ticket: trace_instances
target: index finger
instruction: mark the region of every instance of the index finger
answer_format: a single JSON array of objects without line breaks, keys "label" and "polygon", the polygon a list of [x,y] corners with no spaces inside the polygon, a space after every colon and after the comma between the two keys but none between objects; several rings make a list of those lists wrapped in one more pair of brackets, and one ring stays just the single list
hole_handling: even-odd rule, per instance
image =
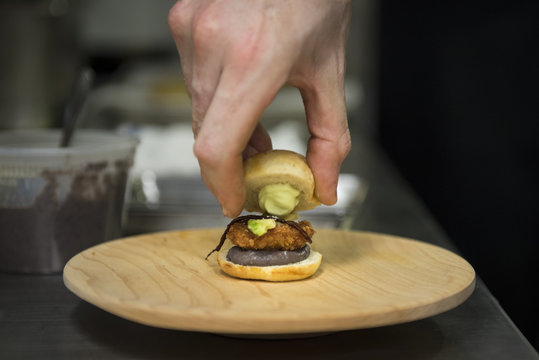
[{"label": "index finger", "polygon": [[209,106],[194,144],[194,152],[199,162],[202,179],[221,205],[225,216],[232,217],[238,216],[242,211],[245,198],[245,193],[243,177],[243,153],[258,123],[259,117],[275,96],[280,86],[272,77],[262,71],[249,75],[248,79],[238,75],[233,68],[225,68],[221,76],[215,93]]}]

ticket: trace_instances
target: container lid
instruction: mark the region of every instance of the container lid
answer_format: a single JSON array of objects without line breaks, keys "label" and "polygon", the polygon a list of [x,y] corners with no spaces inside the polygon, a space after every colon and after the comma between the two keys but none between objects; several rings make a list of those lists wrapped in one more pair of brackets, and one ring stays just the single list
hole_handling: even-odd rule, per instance
[{"label": "container lid", "polygon": [[15,165],[47,167],[68,166],[76,166],[95,161],[125,159],[131,161],[139,141],[134,137],[116,134],[106,131],[96,130],[78,129],[74,135],[70,147],[60,149],[59,145],[61,134],[61,130],[37,129],[29,130],[13,130],[0,132],[0,165]]}]

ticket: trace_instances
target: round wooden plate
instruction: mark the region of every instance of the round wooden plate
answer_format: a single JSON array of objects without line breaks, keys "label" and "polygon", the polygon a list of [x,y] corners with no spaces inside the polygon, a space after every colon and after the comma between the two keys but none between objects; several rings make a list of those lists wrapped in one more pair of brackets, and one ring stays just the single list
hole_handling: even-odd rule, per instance
[{"label": "round wooden plate", "polygon": [[206,262],[205,255],[216,246],[223,229],[205,229],[157,233],[111,241],[88,249],[73,257],[64,268],[64,282],[69,289],[81,298],[111,313],[136,322],[164,328],[232,334],[301,334],[355,329],[400,323],[427,317],[446,311],[460,304],[474,291],[475,272],[468,262],[452,252],[423,242],[382,234],[336,230],[319,230],[313,239],[313,248],[323,254],[322,265],[314,276],[305,280],[279,283],[234,279],[219,270],[214,253]]}]

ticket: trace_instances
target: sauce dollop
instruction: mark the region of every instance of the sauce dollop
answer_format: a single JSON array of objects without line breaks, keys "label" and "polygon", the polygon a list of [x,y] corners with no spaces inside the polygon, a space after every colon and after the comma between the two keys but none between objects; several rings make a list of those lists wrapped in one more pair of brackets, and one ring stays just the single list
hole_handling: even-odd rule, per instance
[{"label": "sauce dollop", "polygon": [[272,215],[283,217],[293,212],[299,201],[298,197],[301,192],[288,184],[282,183],[278,183],[276,184],[270,184],[265,186],[259,191],[258,198],[260,208],[265,212]]}]

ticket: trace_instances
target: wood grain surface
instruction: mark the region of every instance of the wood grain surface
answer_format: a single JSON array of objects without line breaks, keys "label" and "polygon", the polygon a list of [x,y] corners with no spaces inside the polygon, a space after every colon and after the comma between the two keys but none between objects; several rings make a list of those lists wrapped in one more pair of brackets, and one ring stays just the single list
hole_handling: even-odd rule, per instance
[{"label": "wood grain surface", "polygon": [[364,328],[406,322],[434,315],[448,310],[460,304],[474,291],[475,272],[468,262],[452,252],[423,242],[382,234],[336,230],[319,230],[313,239],[313,248],[323,254],[322,266],[314,276],[305,280],[280,283],[242,280],[229,277],[220,270],[214,253],[207,262],[204,257],[217,243],[223,229],[203,229],[158,233],[111,241],[83,251],[68,262],[64,270],[64,284],[81,298],[109,312],[130,320],[152,326],[175,329],[233,334],[300,334]]}]

